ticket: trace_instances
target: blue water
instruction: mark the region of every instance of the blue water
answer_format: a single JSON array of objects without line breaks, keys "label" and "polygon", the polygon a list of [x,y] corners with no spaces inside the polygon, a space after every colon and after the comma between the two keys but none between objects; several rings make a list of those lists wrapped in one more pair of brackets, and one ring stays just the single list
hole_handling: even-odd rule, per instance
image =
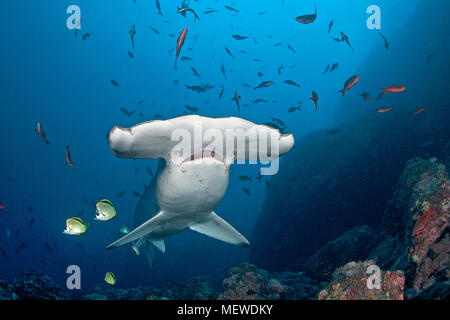
[{"label": "blue water", "polygon": [[[157,254],[155,271],[150,269],[144,257],[137,257],[129,247],[105,251],[104,247],[116,239],[121,224],[133,225],[133,215],[138,199],[132,195],[133,189],[141,193],[150,180],[145,168],[148,164],[156,171],[157,160],[127,160],[116,158],[107,144],[106,135],[114,125],[129,126],[152,119],[156,113],[167,119],[183,115],[186,105],[197,106],[201,115],[211,117],[238,116],[260,124],[273,118],[281,118],[296,138],[314,130],[331,127],[343,98],[337,92],[351,75],[358,73],[371,51],[384,45],[377,32],[366,27],[366,8],[374,3],[382,8],[382,32],[392,43],[414,12],[418,1],[365,1],[305,1],[191,1],[190,5],[201,18],[197,22],[189,11],[185,18],[176,13],[176,2],[160,0],[163,14],[159,17],[154,1],[137,0],[109,1],[29,1],[2,1],[0,13],[2,48],[0,52],[0,179],[0,204],[7,208],[0,212],[0,245],[8,254],[8,259],[0,258],[0,279],[11,280],[30,266],[48,274],[63,286],[65,282],[67,265],[74,264],[81,266],[83,288],[88,289],[101,282],[106,271],[115,272],[119,286],[159,285],[172,281],[184,282],[196,275],[216,281],[222,279],[227,269],[248,259],[249,249],[231,246],[190,231],[186,231],[166,239],[166,254]],[[258,176],[258,166],[235,166],[231,169],[229,190],[216,211],[249,239],[267,193],[263,183],[238,181],[240,175]],[[118,212],[117,218],[107,222],[92,221],[95,211],[91,203],[104,198],[112,200]],[[88,232],[79,236],[62,235],[66,219],[84,210],[83,219],[91,222]],[[66,26],[66,9],[72,3],[81,7],[82,27],[77,37]],[[193,61],[178,61],[178,70],[174,69],[176,38],[185,27],[189,29],[180,56],[189,56]],[[317,3],[318,17],[314,23],[304,26],[294,20],[296,16],[313,12]],[[200,94],[186,89],[185,85],[202,84],[213,84],[213,89]],[[46,146],[34,131],[38,121],[42,123],[51,144]],[[355,53],[345,44],[332,41],[329,37],[337,37],[342,29],[349,37]],[[357,95],[368,86],[377,87],[363,80],[347,95]],[[74,169],[65,164],[65,145],[70,145]],[[318,113],[309,98],[313,89],[320,94]],[[240,114],[231,99],[236,89],[242,97]],[[326,65],[339,61],[339,69],[323,76]],[[263,80],[271,80],[276,83],[270,88],[253,90]],[[135,49],[131,47],[129,29],[136,24]],[[250,35],[257,40],[234,40],[232,34]],[[291,87],[281,82],[288,79],[298,82],[302,88]],[[287,113],[300,101],[304,104],[301,112]],[[129,118],[121,112],[120,107],[138,111]],[[29,247],[15,255],[15,250],[22,241]],[[224,4],[240,9],[238,15],[225,9]],[[208,6],[220,12],[208,15],[202,14]],[[257,98],[268,99],[268,104],[251,104]],[[226,87],[222,100],[217,99],[222,85]],[[45,242],[57,244],[52,251],[46,249]],[[192,74],[191,66],[199,71],[201,80]],[[330,20],[335,20],[331,34],[327,33]],[[223,48],[228,47],[237,59],[232,59]],[[123,198],[114,198],[122,189],[127,191]],[[220,70],[222,63],[226,67],[227,81]],[[242,191],[243,186],[251,190],[250,198]],[[110,79],[117,81],[121,87],[111,86]],[[87,32],[92,34],[85,41],[80,37]],[[280,77],[277,72],[279,65],[285,66]],[[159,29],[160,35],[154,33],[149,26]],[[288,43],[296,50],[295,54],[287,48]],[[128,49],[136,56],[132,60],[128,55]],[[30,219],[36,219],[34,226],[29,226]],[[6,237],[7,227],[12,235]],[[263,62],[252,62],[255,57]]]}]

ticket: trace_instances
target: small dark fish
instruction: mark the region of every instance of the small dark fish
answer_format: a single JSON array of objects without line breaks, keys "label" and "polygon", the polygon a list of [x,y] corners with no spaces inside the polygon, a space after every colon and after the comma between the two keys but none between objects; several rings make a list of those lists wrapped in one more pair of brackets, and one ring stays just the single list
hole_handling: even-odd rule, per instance
[{"label": "small dark fish", "polygon": [[284,44],[282,43],[284,42],[279,42],[275,44],[274,43],[274,47],[278,47]]},{"label": "small dark fish", "polygon": [[244,40],[249,38],[249,36],[233,35],[232,36],[233,38],[237,40]]},{"label": "small dark fish", "polygon": [[315,21],[317,17],[317,8],[315,5],[315,13],[313,14],[309,14],[296,17],[295,20],[300,23],[305,24],[309,24]]},{"label": "small dark fish", "polygon": [[299,87],[301,87],[301,85],[292,80],[284,80],[283,82],[288,85]]},{"label": "small dark fish", "polygon": [[278,74],[281,75],[281,73],[284,68],[283,64],[282,66],[281,64],[280,67],[278,69]]},{"label": "small dark fish", "polygon": [[390,47],[389,44],[388,40],[385,38],[385,37],[380,31],[379,34],[384,41],[384,46],[388,51]]},{"label": "small dark fish", "polygon": [[251,181],[252,179],[251,177],[244,175],[240,176],[237,178],[241,181]]},{"label": "small dark fish", "polygon": [[336,134],[340,132],[340,130],[336,128],[329,130],[326,132],[328,135],[332,135]]},{"label": "small dark fish", "polygon": [[222,98],[224,91],[224,85],[222,85],[222,89],[219,94],[219,97],[217,98],[221,99],[222,99]]},{"label": "small dark fish", "polygon": [[28,206],[27,209],[29,213],[33,212],[33,211],[32,207]]},{"label": "small dark fish", "polygon": [[341,40],[346,42],[348,46],[352,49],[353,52],[354,50],[349,41],[348,35],[347,37],[342,31],[340,32],[341,36]]},{"label": "small dark fish", "polygon": [[244,83],[243,86],[244,87],[251,88],[251,87],[248,83]]},{"label": "small dark fish", "polygon": [[280,133],[283,133],[284,132],[286,128],[283,128],[281,127],[277,124],[270,122],[266,122],[262,124],[272,128],[276,129],[280,131]]},{"label": "small dark fish", "polygon": [[116,87],[120,87],[119,83],[116,81],[112,79],[110,79],[111,84]]},{"label": "small dark fish", "polygon": [[198,72],[195,68],[191,66],[191,71],[192,69],[193,74],[199,78],[200,78],[200,74]]},{"label": "small dark fish", "polygon": [[40,122],[38,122],[37,127],[38,128],[34,130],[38,133],[38,134],[43,142],[46,144],[50,144],[51,142],[46,139],[46,135],[44,130],[43,127]]},{"label": "small dark fish", "polygon": [[218,12],[218,10],[210,9],[207,10],[203,12],[204,15],[213,13]]},{"label": "small dark fish", "polygon": [[135,110],[129,111],[126,109],[122,107],[120,107],[120,110],[121,112],[129,117],[135,113],[137,111]]},{"label": "small dark fish", "polygon": [[139,100],[137,103],[137,105],[141,105],[146,101],[142,100]]},{"label": "small dark fish", "polygon": [[160,4],[159,0],[156,0],[155,3],[156,7],[158,11],[158,13],[161,17],[162,15],[162,13]]},{"label": "small dark fish", "polygon": [[192,58],[191,58],[187,56],[181,56],[180,60],[183,61],[192,61]]},{"label": "small dark fish", "polygon": [[16,254],[20,253],[23,249],[28,248],[28,245],[26,243],[22,242],[21,242],[19,246],[18,246],[16,250]]},{"label": "small dark fish", "polygon": [[225,50],[229,56],[230,55],[233,59],[237,59],[235,57],[228,48],[225,47]]},{"label": "small dark fish", "polygon": [[91,36],[91,33],[86,33],[82,35],[82,40],[85,40]]},{"label": "small dark fish", "polygon": [[331,66],[330,72],[332,72],[336,70],[339,66],[339,63],[337,62],[335,63]]},{"label": "small dark fish", "polygon": [[122,190],[122,191],[118,193],[115,197],[119,198],[123,196],[126,192],[127,191]]},{"label": "small dark fish", "polygon": [[83,198],[84,203],[87,204],[88,202],[89,201],[85,198]]},{"label": "small dark fish", "polygon": [[128,55],[130,58],[134,58],[135,56],[132,52],[128,50]]},{"label": "small dark fish", "polygon": [[371,98],[371,97],[369,93],[365,91],[358,96],[361,96],[367,103]]},{"label": "small dark fish", "polygon": [[244,193],[246,193],[249,197],[250,195],[250,190],[248,188],[244,187],[243,189]]},{"label": "small dark fish", "polygon": [[185,107],[188,111],[192,112],[196,112],[195,113],[199,111],[199,108],[194,106],[185,105]]},{"label": "small dark fish", "polygon": [[139,193],[135,190],[134,189],[132,193],[134,197],[135,196],[137,198],[141,197],[141,194]]},{"label": "small dark fish", "polygon": [[276,123],[282,127],[285,127],[285,124],[281,119],[277,118],[271,117],[272,121]]},{"label": "small dark fish", "polygon": [[264,88],[269,87],[273,85],[273,81],[265,81],[261,82],[258,86],[254,87],[254,90],[261,88]]},{"label": "small dark fish", "polygon": [[29,225],[31,227],[32,227],[36,220],[36,218],[35,220],[34,218],[30,220]]},{"label": "small dark fish", "polygon": [[65,160],[67,164],[68,165],[73,168],[74,166],[73,162],[71,158],[70,150],[69,149],[69,145],[67,145],[66,148],[65,156]]},{"label": "small dark fish", "polygon": [[435,55],[436,54],[432,53],[428,55],[426,60],[427,62],[428,65],[431,61],[435,56]]},{"label": "small dark fish", "polygon": [[227,79],[226,74],[225,68],[224,65],[221,65],[221,71],[223,75],[225,80]]},{"label": "small dark fish", "polygon": [[177,13],[179,13],[183,15],[184,17],[186,16],[186,12],[192,12],[194,15],[194,22],[196,19],[199,20],[199,18],[195,11],[193,9],[185,7],[179,8],[178,6],[177,11]]},{"label": "small dark fish", "polygon": [[133,49],[134,47],[134,37],[136,33],[135,26],[134,24],[133,24],[129,32],[131,37],[132,47]]},{"label": "small dark fish", "polygon": [[257,58],[255,58],[251,61],[257,62],[261,62],[263,61]]},{"label": "small dark fish", "polygon": [[329,34],[334,24],[334,22],[335,21],[331,20],[328,27],[328,32]]},{"label": "small dark fish", "polygon": [[288,44],[287,46],[289,50],[291,50],[295,55],[296,51],[292,46]]},{"label": "small dark fish", "polygon": [[230,6],[226,5],[225,4],[224,8],[233,12],[237,13],[240,11]]},{"label": "small dark fish", "polygon": [[341,42],[344,41],[340,38],[331,38],[335,41],[337,42]]},{"label": "small dark fish", "polygon": [[45,248],[46,247],[48,251],[52,251],[53,249],[47,241],[45,244]]},{"label": "small dark fish", "polygon": [[206,85],[195,85],[193,86],[185,85],[187,89],[191,90],[198,93],[204,92],[209,90],[215,87],[208,84],[204,84]]},{"label": "small dark fish", "polygon": [[254,104],[261,103],[267,103],[268,101],[264,99],[257,99],[253,101]]},{"label": "small dark fish", "polygon": [[291,113],[297,111],[297,110],[300,111],[302,110],[302,107],[300,106],[296,107],[293,107],[289,108],[288,112]]},{"label": "small dark fish", "polygon": [[259,12],[258,15],[263,15],[267,13],[267,11],[261,11],[263,12]]},{"label": "small dark fish", "polygon": [[258,77],[262,77],[265,75],[261,72],[258,72],[257,75]]},{"label": "small dark fish", "polygon": [[152,117],[155,119],[162,119],[163,117],[164,116],[160,114],[156,114]]},{"label": "small dark fish", "polygon": [[[160,35],[160,31],[155,28],[151,26],[149,28],[155,33],[158,35]],[[174,35],[173,35],[174,37],[176,36]]]},{"label": "small dark fish", "polygon": [[173,84],[176,86],[178,86],[180,82],[178,81],[180,80],[173,80]]},{"label": "small dark fish", "polygon": [[330,64],[328,64],[323,72],[323,74],[326,74],[330,69]]},{"label": "small dark fish", "polygon": [[308,98],[311,100],[315,103],[315,109],[317,112],[318,104],[319,97],[318,95],[315,91],[312,91],[312,97]]},{"label": "small dark fish", "polygon": [[240,105],[239,101],[241,98],[238,93],[239,92],[235,91],[234,97],[231,99],[234,100],[238,108],[238,112],[240,113]]}]

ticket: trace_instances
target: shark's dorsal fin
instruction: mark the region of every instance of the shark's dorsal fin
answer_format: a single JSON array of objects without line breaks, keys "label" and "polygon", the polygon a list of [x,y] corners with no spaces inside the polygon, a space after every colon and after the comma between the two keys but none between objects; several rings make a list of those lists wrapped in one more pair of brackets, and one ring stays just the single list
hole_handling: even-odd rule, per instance
[{"label": "shark's dorsal fin", "polygon": [[240,246],[249,246],[249,241],[233,227],[228,223],[212,211],[208,216],[203,222],[195,224],[190,226],[190,229],[213,238],[233,245]]}]

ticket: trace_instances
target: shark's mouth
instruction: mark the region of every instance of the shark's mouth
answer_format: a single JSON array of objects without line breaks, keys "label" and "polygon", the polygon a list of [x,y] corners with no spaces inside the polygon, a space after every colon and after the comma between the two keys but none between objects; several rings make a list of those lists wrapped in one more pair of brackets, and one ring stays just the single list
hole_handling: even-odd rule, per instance
[{"label": "shark's mouth", "polygon": [[225,162],[223,158],[218,153],[213,150],[207,150],[203,149],[201,150],[196,152],[183,159],[182,163],[181,164],[199,159],[204,159],[208,158],[211,159],[211,158],[221,162],[225,164]]}]

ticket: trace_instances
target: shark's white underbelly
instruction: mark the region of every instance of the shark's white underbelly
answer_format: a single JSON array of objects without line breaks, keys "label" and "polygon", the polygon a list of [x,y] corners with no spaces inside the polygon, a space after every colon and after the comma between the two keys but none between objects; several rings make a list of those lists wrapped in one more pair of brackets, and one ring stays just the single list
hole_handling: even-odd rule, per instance
[{"label": "shark's white underbelly", "polygon": [[222,199],[227,189],[228,183],[228,168],[222,161],[211,158],[201,158],[167,166],[158,181],[156,194],[158,203],[160,207],[167,219],[167,223],[163,223],[158,229],[152,232],[152,236],[156,238],[160,237],[163,238],[169,235],[177,233],[187,228],[194,223],[203,221],[205,217],[211,213]]}]

